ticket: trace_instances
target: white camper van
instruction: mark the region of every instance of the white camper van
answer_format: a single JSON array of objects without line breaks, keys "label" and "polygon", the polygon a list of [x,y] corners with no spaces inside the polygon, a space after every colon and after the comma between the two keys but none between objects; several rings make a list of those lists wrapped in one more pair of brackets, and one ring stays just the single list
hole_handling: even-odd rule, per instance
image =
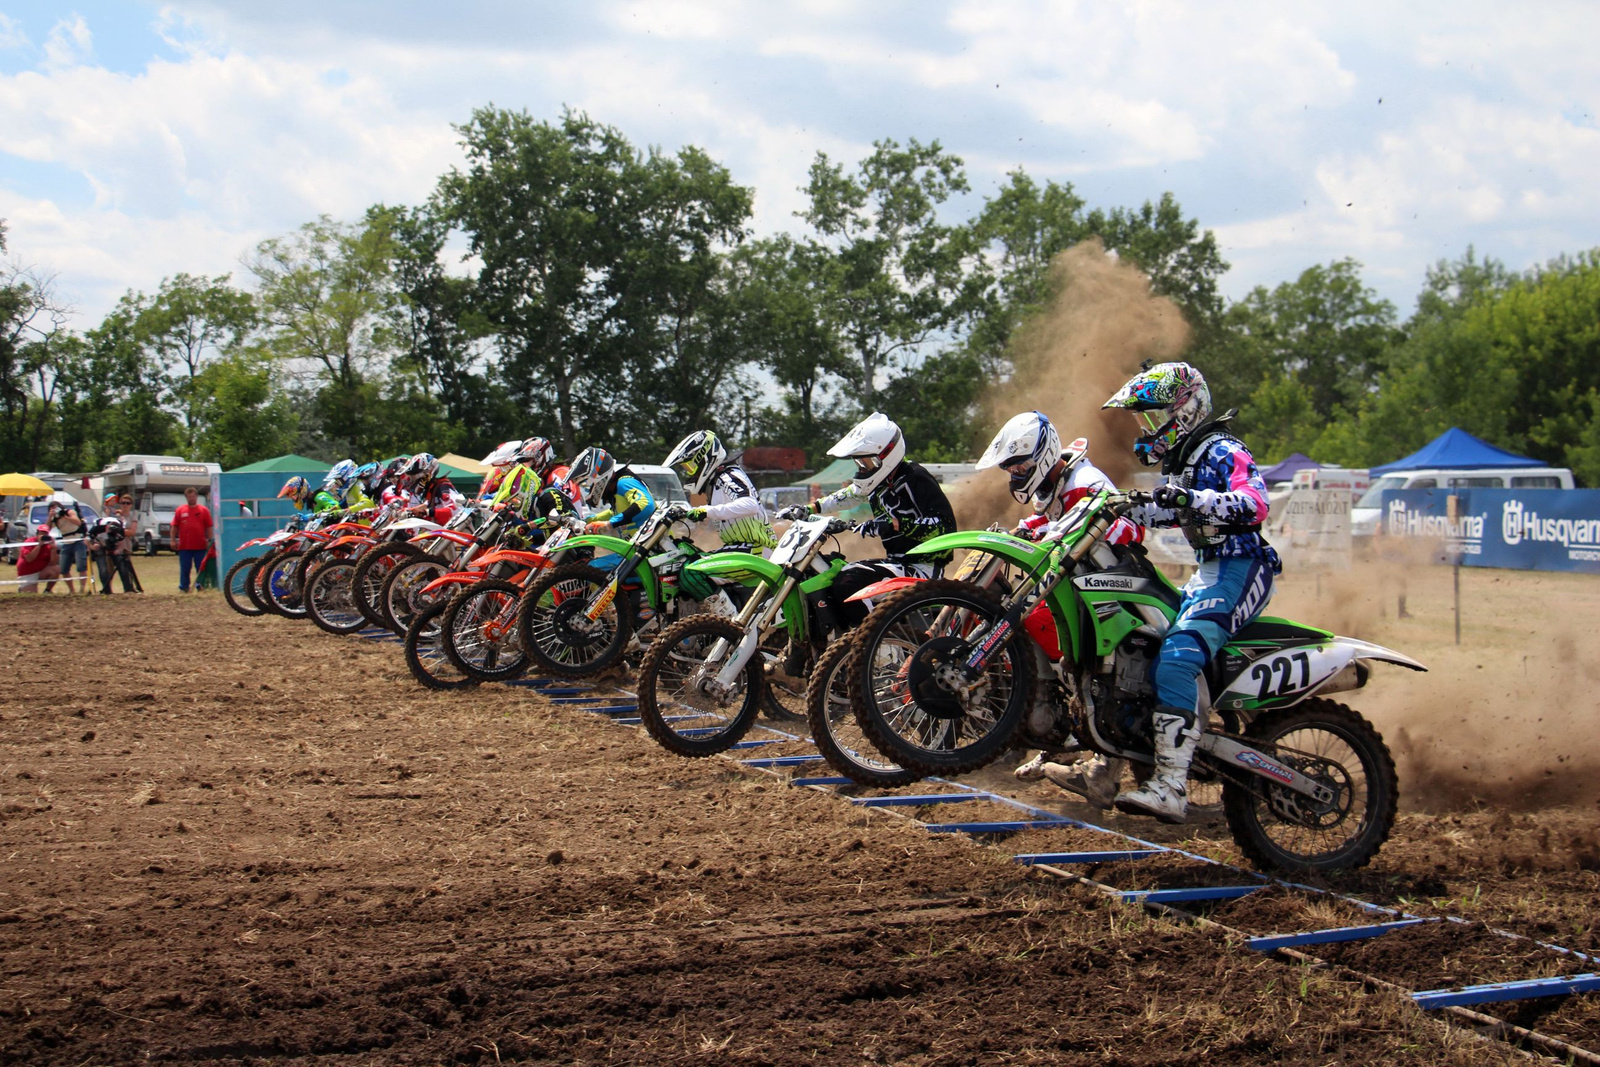
[{"label": "white camper van", "polygon": [[133,512],[137,527],[137,545],[148,555],[154,555],[161,549],[173,550],[171,525],[175,509],[185,503],[184,490],[192,486],[199,491],[201,503],[211,507],[209,497],[213,476],[222,472],[219,464],[193,462],[178,456],[122,455],[102,472],[106,492],[127,492],[133,497]]},{"label": "white camper van", "polygon": [[1356,503],[1351,514],[1351,528],[1353,537],[1370,537],[1377,532],[1381,519],[1382,494],[1386,491],[1397,490],[1454,488],[1573,489],[1574,481],[1571,469],[1533,466],[1522,468],[1443,468],[1396,471],[1376,478]]}]

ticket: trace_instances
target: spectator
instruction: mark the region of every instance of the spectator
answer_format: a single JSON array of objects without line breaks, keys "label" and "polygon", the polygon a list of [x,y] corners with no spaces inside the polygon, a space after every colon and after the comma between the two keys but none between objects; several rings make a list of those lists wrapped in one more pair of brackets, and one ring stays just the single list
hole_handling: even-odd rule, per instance
[{"label": "spectator", "polygon": [[[88,577],[88,548],[85,540],[88,524],[76,502],[58,496],[50,505],[47,522],[59,536],[58,550],[60,570],[69,593],[75,591],[73,582],[78,580],[84,593],[92,592]],[[71,575],[75,563],[80,576],[74,580]]]},{"label": "spectator", "polygon": [[137,576],[133,571],[131,554],[132,538],[131,499],[123,497],[120,503],[116,494],[105,497],[103,517],[89,531],[91,553],[95,558],[100,579],[100,593],[107,595],[111,594],[113,572],[120,576],[124,592],[142,592]]},{"label": "spectator", "polygon": [[58,551],[48,525],[40,525],[32,536],[24,541],[17,562],[17,574],[20,581],[19,592],[32,594],[38,592],[38,581],[43,580],[49,581],[45,591],[51,591],[60,573],[57,563]]},{"label": "spectator", "polygon": [[180,562],[180,592],[189,592],[191,568],[197,580],[205,556],[213,539],[213,520],[208,508],[199,502],[197,488],[190,487],[184,490],[186,503],[175,510],[172,525],[173,536]]}]

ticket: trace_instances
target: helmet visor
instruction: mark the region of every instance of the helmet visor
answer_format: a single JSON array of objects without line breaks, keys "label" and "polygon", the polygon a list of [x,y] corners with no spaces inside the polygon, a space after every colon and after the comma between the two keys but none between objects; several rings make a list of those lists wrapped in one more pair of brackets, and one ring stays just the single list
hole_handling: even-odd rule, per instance
[{"label": "helmet visor", "polygon": [[1029,497],[1030,484],[1038,465],[1032,456],[1019,456],[1001,463],[1000,468],[1009,474],[1009,489],[1013,497],[1020,502],[1026,502]]}]

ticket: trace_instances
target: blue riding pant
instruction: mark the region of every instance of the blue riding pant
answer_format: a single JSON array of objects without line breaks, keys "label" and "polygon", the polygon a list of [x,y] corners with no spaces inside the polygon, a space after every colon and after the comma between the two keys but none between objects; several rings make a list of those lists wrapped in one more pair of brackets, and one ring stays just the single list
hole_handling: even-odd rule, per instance
[{"label": "blue riding pant", "polygon": [[1208,662],[1244,627],[1262,613],[1273,592],[1273,570],[1270,564],[1252,557],[1233,557],[1204,561],[1182,589],[1183,597],[1177,618],[1164,639],[1152,677],[1159,704],[1193,713],[1199,710],[1198,678]]}]

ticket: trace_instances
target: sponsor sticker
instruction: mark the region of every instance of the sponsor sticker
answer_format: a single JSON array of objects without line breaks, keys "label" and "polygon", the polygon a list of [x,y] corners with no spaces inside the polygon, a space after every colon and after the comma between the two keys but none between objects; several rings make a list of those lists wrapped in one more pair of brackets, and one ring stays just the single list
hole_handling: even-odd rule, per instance
[{"label": "sponsor sticker", "polygon": [[1082,590],[1091,591],[1109,590],[1131,592],[1137,588],[1137,581],[1134,577],[1122,576],[1089,575],[1074,579],[1073,584]]},{"label": "sponsor sticker", "polygon": [[1238,752],[1236,756],[1237,761],[1245,765],[1256,769],[1270,777],[1285,784],[1293,784],[1294,776],[1286,769],[1256,752],[1247,750]]}]

